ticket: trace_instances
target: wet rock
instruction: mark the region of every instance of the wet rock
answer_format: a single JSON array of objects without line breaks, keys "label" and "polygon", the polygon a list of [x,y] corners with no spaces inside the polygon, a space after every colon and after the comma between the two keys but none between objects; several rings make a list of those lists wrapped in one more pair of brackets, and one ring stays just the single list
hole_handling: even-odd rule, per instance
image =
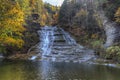
[{"label": "wet rock", "polygon": [[41,58],[41,60],[55,61],[58,62],[75,62],[73,63],[79,62],[83,62],[87,61],[93,57],[94,57],[92,51],[76,43],[76,41],[71,37],[69,33],[65,32],[63,29],[55,27],[43,27],[40,32],[39,34],[40,36],[40,41],[41,41],[39,46],[38,46],[40,50],[40,53],[42,53]]},{"label": "wet rock", "polygon": [[120,42],[119,39],[120,41],[120,29],[119,25],[118,25],[114,22],[109,20],[104,14],[105,14],[104,11],[100,11],[99,13],[100,17],[103,22],[103,27],[105,31],[106,39],[106,41],[104,45],[106,47],[108,47],[114,44],[115,43]]},{"label": "wet rock", "polygon": [[1,59],[5,58],[4,57],[1,53],[0,58]]}]

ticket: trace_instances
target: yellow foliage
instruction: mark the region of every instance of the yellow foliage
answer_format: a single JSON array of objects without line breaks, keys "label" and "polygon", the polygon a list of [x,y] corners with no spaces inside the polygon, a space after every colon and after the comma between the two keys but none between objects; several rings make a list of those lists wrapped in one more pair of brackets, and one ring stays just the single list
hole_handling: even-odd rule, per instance
[{"label": "yellow foliage", "polygon": [[13,20],[10,20],[14,22],[12,23],[19,22],[19,24],[23,23],[24,21],[24,13],[20,8],[19,4],[17,2],[16,5],[12,6],[11,7],[10,11],[9,9],[8,12],[4,15],[7,16],[8,19],[12,19]]},{"label": "yellow foliage", "polygon": [[119,7],[115,14],[116,22],[120,22],[120,7]]},{"label": "yellow foliage", "polygon": [[41,17],[40,22],[41,26],[44,26],[47,20],[47,15],[46,14],[42,14]]},{"label": "yellow foliage", "polygon": [[99,26],[99,27],[103,27],[103,23],[99,15],[100,14],[95,13],[94,16]]},{"label": "yellow foliage", "polygon": [[19,21],[11,19],[6,19],[5,22],[8,23],[3,26],[7,28],[8,28],[13,31],[17,31],[22,32],[26,29],[21,25],[23,24]]},{"label": "yellow foliage", "polygon": [[19,49],[20,48],[23,46],[24,42],[23,40],[19,39],[17,39],[16,41],[16,45]]},{"label": "yellow foliage", "polygon": [[120,57],[120,46],[110,46],[112,47],[108,47],[106,50],[106,54],[107,52],[106,57],[107,58],[112,58],[118,56],[116,57]]},{"label": "yellow foliage", "polygon": [[30,3],[31,3],[30,5],[34,10],[35,8],[35,4],[36,0],[31,0]]},{"label": "yellow foliage", "polygon": [[44,21],[40,21],[40,25],[43,26],[45,26],[45,22]]},{"label": "yellow foliage", "polygon": [[99,36],[97,34],[92,34],[91,38],[95,39]]},{"label": "yellow foliage", "polygon": [[15,39],[10,37],[6,37],[3,42],[5,45],[13,46],[16,47],[21,48],[23,46],[24,42],[23,40],[19,39]]},{"label": "yellow foliage", "polygon": [[10,37],[6,37],[4,41],[4,44],[9,43],[10,44],[14,44],[16,42],[15,39],[14,39]]},{"label": "yellow foliage", "polygon": [[87,16],[88,12],[83,9],[81,9],[79,13],[76,14],[76,16]]},{"label": "yellow foliage", "polygon": [[2,3],[2,6],[0,4],[0,9],[2,12],[0,14],[1,15],[3,16],[0,16],[0,43],[1,41],[0,45],[1,44],[7,45],[20,48],[24,43],[25,42],[21,39],[22,35],[22,32],[26,29],[23,27],[23,23],[26,21],[24,21],[25,17],[24,14],[25,14],[23,10],[21,8],[19,4],[10,0],[2,0],[2,2],[0,0],[0,3]]},{"label": "yellow foliage", "polygon": [[45,14],[42,15],[42,20],[44,21],[48,20],[47,19]]}]

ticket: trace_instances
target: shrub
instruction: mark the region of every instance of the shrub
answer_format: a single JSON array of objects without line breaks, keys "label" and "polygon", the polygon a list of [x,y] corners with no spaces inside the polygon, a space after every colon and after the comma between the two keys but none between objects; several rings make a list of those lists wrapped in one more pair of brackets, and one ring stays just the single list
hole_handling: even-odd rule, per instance
[{"label": "shrub", "polygon": [[103,41],[101,40],[94,40],[96,41],[92,41],[91,44],[93,48],[98,48],[98,49],[103,47],[102,43],[103,45]]},{"label": "shrub", "polygon": [[120,58],[120,46],[110,46],[112,47],[108,47],[106,50],[106,56],[105,56],[107,59]]}]

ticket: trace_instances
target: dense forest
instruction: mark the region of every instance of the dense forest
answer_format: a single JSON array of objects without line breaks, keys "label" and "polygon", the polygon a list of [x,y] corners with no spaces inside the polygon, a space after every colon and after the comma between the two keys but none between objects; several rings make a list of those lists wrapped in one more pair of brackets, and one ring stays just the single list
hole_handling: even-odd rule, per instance
[{"label": "dense forest", "polygon": [[[120,27],[119,29],[120,19],[120,1],[118,0],[88,0],[65,0],[62,5],[59,14],[59,25],[63,28],[68,31],[75,36],[76,40],[80,43],[87,46],[91,47],[96,50],[96,54],[108,59],[113,59],[118,60],[120,55],[120,48],[119,44],[120,38],[119,34]],[[112,32],[109,29],[116,29],[116,30]],[[112,28],[105,27],[107,26],[113,26],[113,28],[111,27]],[[110,36],[115,36],[114,39]],[[107,19],[107,22],[104,21],[106,21]],[[111,33],[110,35],[110,31]],[[105,19],[106,17],[106,20]],[[111,23],[113,24],[110,24]]]},{"label": "dense forest", "polygon": [[100,28],[102,25],[102,23],[99,18],[99,14],[98,11],[100,11],[104,10],[106,16],[112,21],[114,21],[118,23],[119,25],[119,18],[120,14],[119,10],[120,11],[119,7],[120,5],[119,6],[120,1],[116,0],[115,1],[109,0],[89,0],[91,1],[86,0],[82,1],[84,0],[65,0],[60,10],[59,22],[61,26],[68,27],[78,27],[82,29],[82,31],[88,32],[90,37],[91,36],[93,35],[91,34],[99,33],[101,29]]},{"label": "dense forest", "polygon": [[0,53],[4,53],[4,55],[6,55],[14,53],[26,53],[29,48],[34,45],[39,41],[37,33],[37,30],[41,27],[45,25],[53,25],[57,24],[57,22],[56,20],[58,16],[58,13],[59,7],[51,5],[52,4],[47,3],[43,3],[43,1],[41,0],[0,0],[0,11],[1,9],[0,16]]}]

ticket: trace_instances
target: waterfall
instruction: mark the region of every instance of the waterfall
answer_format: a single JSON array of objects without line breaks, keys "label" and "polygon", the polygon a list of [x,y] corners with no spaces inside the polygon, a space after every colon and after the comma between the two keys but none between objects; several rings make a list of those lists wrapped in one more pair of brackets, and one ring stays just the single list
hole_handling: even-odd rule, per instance
[{"label": "waterfall", "polygon": [[41,43],[40,41],[40,48],[41,48],[43,52],[42,51],[42,55],[49,55],[51,51],[51,47],[53,43],[54,39],[54,35],[53,37],[54,33],[54,31],[55,27],[51,27],[45,26],[44,28],[43,26],[39,32],[40,38]]},{"label": "waterfall", "polygon": [[69,33],[64,31],[64,30],[60,28],[63,34],[64,34],[64,38],[67,42],[69,45],[76,45],[76,43],[75,39],[72,38]]},{"label": "waterfall", "polygon": [[[62,44],[59,42],[63,41],[64,44],[72,45],[76,45],[76,41],[69,35],[70,34],[66,32],[61,28],[58,29],[57,27],[52,27],[44,26],[46,27],[42,27],[40,31],[38,31],[38,32],[40,36],[40,43],[39,50],[40,48],[43,52],[42,53],[43,57],[45,55],[50,55],[52,47],[53,47],[53,44],[57,44],[58,43],[59,45],[59,43]],[[56,34],[60,34],[61,33],[63,38],[59,38],[62,36],[55,36]],[[55,31],[59,32],[60,30],[60,33],[55,33]],[[55,43],[56,41],[57,43]]]},{"label": "waterfall", "polygon": [[[44,26],[46,27],[42,27],[41,30],[38,31],[38,32],[40,36],[40,42],[39,46],[38,46],[41,53],[38,55],[37,56],[37,57],[41,54],[41,59],[43,60],[62,61],[67,61],[65,62],[72,61],[79,62],[80,60],[80,62],[89,60],[90,59],[94,56],[90,54],[92,54],[94,53],[90,50],[84,50],[84,47],[76,43],[76,41],[72,38],[70,34],[62,29],[63,28],[56,27],[52,27]],[[31,58],[33,59],[37,58],[34,56]],[[89,51],[89,55],[88,53]],[[87,55],[87,59],[86,57]],[[78,56],[79,55],[81,56]]]}]

